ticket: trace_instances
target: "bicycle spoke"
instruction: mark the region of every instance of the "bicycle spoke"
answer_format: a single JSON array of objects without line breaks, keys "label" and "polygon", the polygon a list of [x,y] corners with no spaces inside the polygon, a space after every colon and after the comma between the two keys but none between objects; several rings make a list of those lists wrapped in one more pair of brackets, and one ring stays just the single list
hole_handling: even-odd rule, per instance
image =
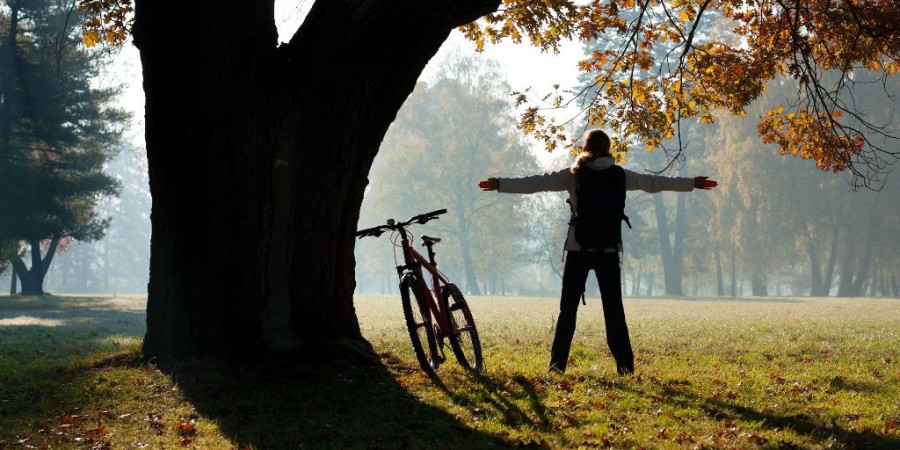
[{"label": "bicycle spoke", "polygon": [[432,325],[431,314],[417,288],[419,282],[412,274],[408,274],[401,280],[401,297],[404,314],[415,356],[422,370],[433,376],[440,362],[434,331]]},{"label": "bicycle spoke", "polygon": [[451,347],[459,363],[468,370],[481,371],[483,367],[482,352],[479,338],[475,324],[467,304],[462,294],[454,284],[449,284],[442,296],[445,311],[449,312],[448,320],[453,333],[449,337]]}]

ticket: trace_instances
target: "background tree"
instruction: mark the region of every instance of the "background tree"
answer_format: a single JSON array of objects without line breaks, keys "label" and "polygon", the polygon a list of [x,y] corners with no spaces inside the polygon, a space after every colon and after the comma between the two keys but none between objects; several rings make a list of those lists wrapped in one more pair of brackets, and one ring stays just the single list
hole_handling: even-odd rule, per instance
[{"label": "background tree", "polygon": [[101,63],[97,53],[87,54],[81,45],[81,37],[65,26],[71,18],[71,4],[49,0],[15,0],[8,2],[3,21],[6,25],[0,33],[4,65],[0,73],[3,102],[0,113],[0,209],[4,212],[0,221],[0,234],[7,240],[23,241],[30,254],[30,266],[17,257],[11,260],[25,295],[43,294],[43,280],[62,239],[95,240],[101,237],[108,221],[97,216],[94,207],[101,196],[115,194],[118,182],[102,171],[107,160],[115,154],[121,120],[126,117],[123,112],[107,106],[116,93],[113,89],[96,89],[90,85]]},{"label": "background tree", "polygon": [[[536,172],[536,160],[516,132],[514,116],[507,100],[509,89],[495,63],[472,56],[453,54],[441,63],[432,83],[420,82],[404,106],[382,145],[381,156],[373,166],[370,177],[382,182],[369,185],[361,215],[373,224],[382,222],[388,217],[401,218],[446,207],[451,213],[428,226],[436,235],[452,238],[441,248],[440,265],[458,275],[462,288],[470,293],[503,292],[511,271],[527,259],[524,240],[529,220],[523,197],[486,195],[474,188],[477,182],[498,170],[511,176]],[[374,242],[371,246],[383,247]]]},{"label": "background tree", "polygon": [[48,273],[45,285],[51,291],[73,293],[145,293],[149,271],[150,221],[150,197],[147,184],[146,163],[142,149],[123,144],[121,153],[106,165],[107,172],[118,180],[122,187],[118,196],[105,198],[96,205],[97,214],[113,218],[102,239],[91,242],[74,242],[64,257],[57,260]]},{"label": "background tree", "polygon": [[[858,295],[864,279],[878,250],[895,248],[898,241],[879,228],[891,221],[884,215],[895,208],[888,207],[894,183],[885,184],[883,192],[851,192],[846,178],[805,170],[801,162],[786,157],[754,158],[752,153],[762,151],[777,155],[778,150],[774,145],[762,146],[752,138],[753,130],[745,121],[723,115],[717,118],[718,125],[707,133],[704,144],[707,148],[703,163],[716,172],[724,188],[711,195],[716,212],[710,216],[708,233],[723,250],[722,256],[733,250],[732,287],[741,278],[748,279],[753,295],[765,295],[782,288],[786,276],[795,292],[818,296],[829,296],[838,280],[843,280],[846,295]],[[762,97],[747,109],[748,114],[762,117],[788,93],[793,90],[794,80],[782,79],[771,83]],[[893,110],[891,98],[882,96],[884,86],[868,89],[860,88],[854,93],[859,100],[866,99],[870,111]],[[896,119],[886,112],[870,116],[891,127],[896,127]],[[728,266],[730,257],[721,257],[722,266]]]}]

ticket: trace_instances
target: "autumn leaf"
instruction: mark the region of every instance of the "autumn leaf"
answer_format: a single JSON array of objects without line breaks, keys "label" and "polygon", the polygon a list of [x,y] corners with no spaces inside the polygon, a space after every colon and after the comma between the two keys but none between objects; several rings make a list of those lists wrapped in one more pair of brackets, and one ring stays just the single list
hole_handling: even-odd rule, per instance
[{"label": "autumn leaf", "polygon": [[89,436],[98,437],[107,436],[110,434],[106,428],[101,424],[94,428],[88,429],[85,431],[85,435]]}]

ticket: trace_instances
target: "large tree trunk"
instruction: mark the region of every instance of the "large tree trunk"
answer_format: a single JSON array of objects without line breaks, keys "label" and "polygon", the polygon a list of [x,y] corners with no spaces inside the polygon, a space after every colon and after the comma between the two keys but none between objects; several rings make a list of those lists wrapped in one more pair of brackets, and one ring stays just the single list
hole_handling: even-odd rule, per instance
[{"label": "large tree trunk", "polygon": [[40,246],[40,241],[35,240],[29,241],[31,264],[30,268],[26,267],[24,262],[18,258],[13,258],[12,262],[14,275],[12,276],[18,276],[21,284],[21,295],[37,296],[44,295],[43,285],[45,277],[53,260],[59,242],[59,238],[53,238],[45,255],[42,257]]},{"label": "large tree trunk", "polygon": [[[317,1],[291,42],[278,47],[272,2],[249,0],[218,2],[209,0],[172,3],[137,0],[134,35],[142,60],[146,101],[146,138],[153,203],[151,257],[147,323],[144,351],[147,356],[227,356],[245,358],[275,350],[303,347],[323,355],[368,354],[370,348],[361,335],[353,307],[354,275],[354,234],[369,170],[385,132],[426,64],[454,27],[495,9],[498,2],[385,0]],[[177,43],[172,40],[172,30],[180,30]]]}]

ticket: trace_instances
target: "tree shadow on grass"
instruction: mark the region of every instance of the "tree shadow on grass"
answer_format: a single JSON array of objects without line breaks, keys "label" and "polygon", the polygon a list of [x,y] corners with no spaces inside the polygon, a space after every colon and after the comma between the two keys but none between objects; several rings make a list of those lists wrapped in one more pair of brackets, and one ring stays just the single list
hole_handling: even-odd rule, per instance
[{"label": "tree shadow on grass", "polygon": [[[707,415],[717,420],[739,420],[744,422],[761,424],[762,427],[770,430],[791,429],[798,434],[803,435],[816,442],[825,442],[832,438],[845,448],[888,449],[900,449],[900,437],[882,434],[870,429],[853,430],[834,421],[825,422],[801,413],[785,413],[767,412],[719,399],[701,396],[676,386],[662,386],[661,393],[668,403],[672,403],[684,408],[700,408]],[[794,448],[793,444],[786,442],[770,443],[776,448]],[[648,394],[636,391],[644,396]]]},{"label": "tree shadow on grass", "polygon": [[262,449],[330,448],[481,448],[506,444],[497,437],[470,429],[458,418],[422,402],[405,390],[383,365],[376,364],[363,368],[350,368],[337,365],[317,365],[299,364],[294,360],[275,358],[251,367],[243,367],[208,361],[176,364],[160,364],[161,369],[171,375],[184,395],[201,415],[217,423],[221,432],[232,441]]},{"label": "tree shadow on grass", "polygon": [[[336,448],[481,448],[508,444],[492,435],[472,430],[462,420],[417,399],[380,363],[357,369],[337,365],[313,364],[290,357],[274,358],[248,365],[199,360],[183,363],[143,361],[132,343],[128,350],[117,349],[116,336],[137,340],[144,334],[144,312],[139,308],[109,309],[109,305],[84,299],[48,298],[4,298],[0,310],[0,352],[0,369],[0,413],[0,442],[73,446],[73,431],[59,437],[53,436],[65,426],[70,430],[79,429],[81,439],[99,421],[118,421],[120,426],[142,427],[142,433],[151,433],[147,416],[155,411],[120,411],[96,389],[115,389],[102,373],[129,366],[146,372],[136,378],[154,377],[153,386],[142,387],[150,408],[170,408],[152,400],[155,390],[175,401],[187,401],[199,415],[213,423],[227,440],[256,449]],[[181,397],[170,394],[169,381],[177,387]],[[172,432],[170,423],[163,431],[167,440]],[[62,423],[75,415],[79,423]],[[158,367],[162,379],[153,375]],[[172,421],[171,413],[161,419]],[[202,436],[197,444],[203,447]]]}]

